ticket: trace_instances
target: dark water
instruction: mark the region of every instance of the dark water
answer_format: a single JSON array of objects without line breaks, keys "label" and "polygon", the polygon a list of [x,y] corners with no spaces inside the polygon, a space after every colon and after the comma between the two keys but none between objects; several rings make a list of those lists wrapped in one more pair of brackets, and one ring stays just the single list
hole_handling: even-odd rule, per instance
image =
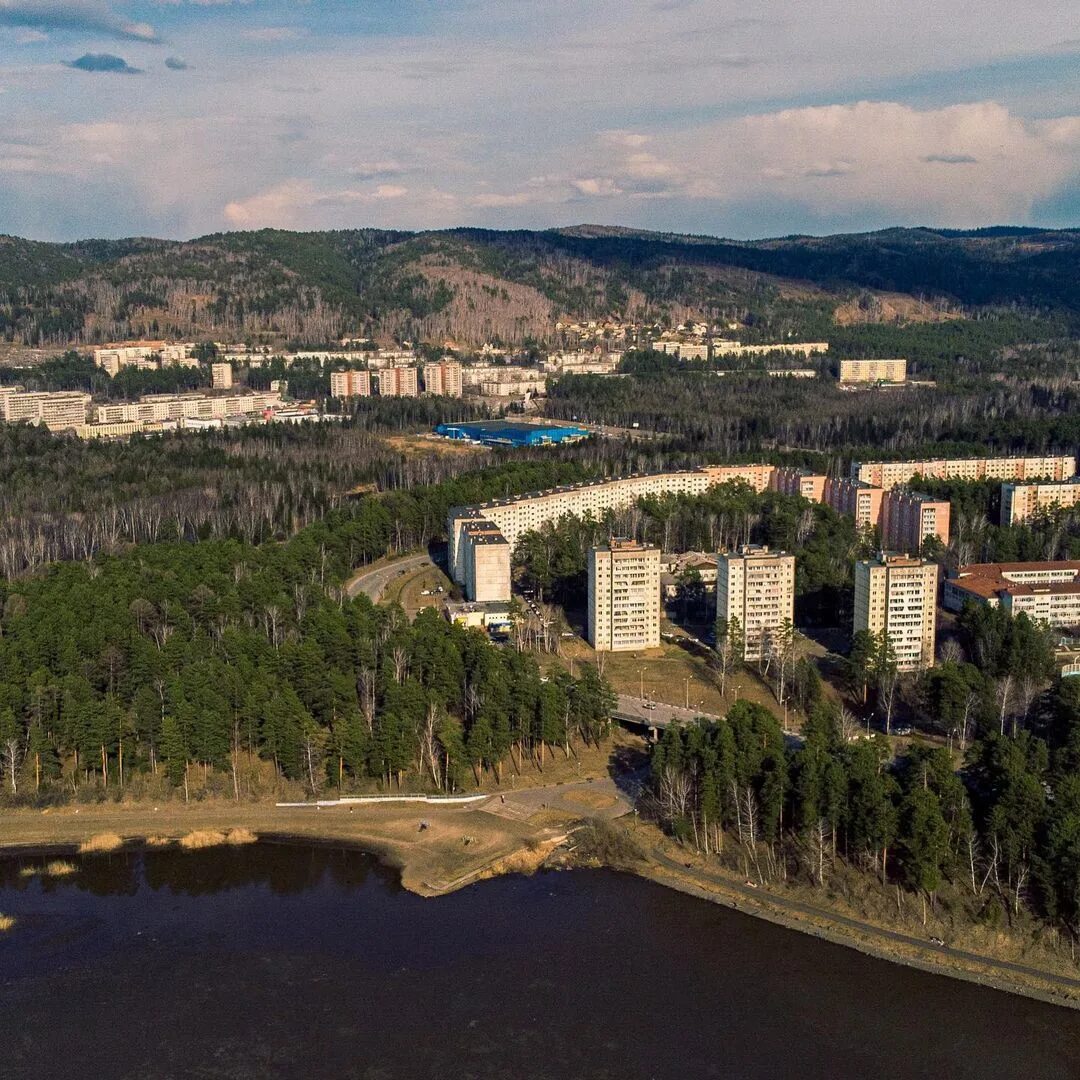
[{"label": "dark water", "polygon": [[367,856],[323,848],[259,845],[200,853],[154,852],[87,859],[75,877],[52,882],[19,876],[20,862],[0,862],[0,910],[20,919],[14,932],[0,939],[0,1077],[176,1078],[638,1077],[1026,1077],[1080,1077],[1080,1014],[875,961],[630,877],[600,870],[498,879],[434,901],[413,897]]}]

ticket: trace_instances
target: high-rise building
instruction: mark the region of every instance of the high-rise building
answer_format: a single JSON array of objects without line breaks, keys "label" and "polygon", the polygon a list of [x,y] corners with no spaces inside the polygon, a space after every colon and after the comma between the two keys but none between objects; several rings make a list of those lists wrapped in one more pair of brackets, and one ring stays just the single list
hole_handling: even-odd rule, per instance
[{"label": "high-rise building", "polygon": [[424,390],[427,394],[452,397],[462,397],[462,368],[459,363],[450,361],[440,361],[426,364],[423,371]]},{"label": "high-rise building", "polygon": [[1056,509],[1073,507],[1080,502],[1080,477],[1061,481],[1029,484],[1007,483],[1002,485],[1001,494],[1000,520],[1002,525],[1012,525],[1020,523],[1036,513]]},{"label": "high-rise building", "polygon": [[588,584],[589,642],[598,651],[628,651],[660,646],[660,548],[650,545],[643,545],[630,540],[613,538],[608,545],[592,548],[589,555]]},{"label": "high-rise building", "polygon": [[881,487],[873,486],[858,479],[843,477],[828,477],[825,486],[824,501],[838,513],[849,515],[854,518],[857,529],[862,533],[880,525],[884,492]]},{"label": "high-rise building", "polygon": [[211,365],[212,389],[231,389],[233,384],[233,373],[231,364],[227,363],[215,363]]},{"label": "high-rise building", "polygon": [[1075,455],[1051,456],[1037,457],[1009,457],[938,459],[897,462],[852,462],[851,476],[867,484],[886,489],[911,482],[915,476],[938,479],[994,479],[1006,481],[1048,479],[1055,481],[1066,480],[1076,475],[1077,463]]},{"label": "high-rise building", "polygon": [[4,392],[0,394],[0,418],[10,423],[25,421],[35,424],[43,424],[51,430],[60,430],[85,425],[91,400],[91,395],[80,392],[26,392],[18,388],[4,388]]},{"label": "high-rise building", "polygon": [[737,620],[744,641],[744,660],[758,660],[765,654],[783,627],[793,621],[795,584],[795,557],[787,553],[770,551],[768,547],[747,545],[735,553],[722,553],[717,556],[717,617],[732,625]]},{"label": "high-rise building", "polygon": [[380,371],[377,376],[378,380],[379,396],[384,397],[416,397],[418,393],[418,381],[417,368],[410,366],[393,366]]},{"label": "high-rise building", "polygon": [[775,490],[788,495],[798,495],[815,502],[825,502],[826,475],[813,473],[805,469],[786,467],[777,467],[772,474],[771,487]]},{"label": "high-rise building", "polygon": [[950,516],[951,507],[948,501],[894,487],[885,493],[882,505],[881,520],[883,546],[889,550],[919,554],[926,538],[935,536],[946,548],[949,542]]},{"label": "high-rise building", "polygon": [[371,397],[371,372],[366,370],[331,371],[330,378],[331,395],[336,398],[359,397]]},{"label": "high-rise building", "polygon": [[511,595],[511,555],[509,543],[495,524],[486,520],[475,520],[469,522],[463,527],[460,540],[465,570],[465,593],[471,600],[479,602],[508,601]]},{"label": "high-rise building", "polygon": [[904,555],[883,552],[875,558],[855,562],[854,631],[867,631],[879,638],[883,633],[891,644],[898,670],[911,671],[931,667],[934,659],[938,566],[934,562]]}]

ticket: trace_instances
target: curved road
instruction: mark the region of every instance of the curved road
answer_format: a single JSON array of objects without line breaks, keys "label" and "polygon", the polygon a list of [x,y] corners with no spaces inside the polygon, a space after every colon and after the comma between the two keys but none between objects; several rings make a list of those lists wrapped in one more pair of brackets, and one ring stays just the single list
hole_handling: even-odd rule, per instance
[{"label": "curved road", "polygon": [[418,569],[426,565],[434,565],[428,553],[424,553],[406,557],[373,569],[363,571],[352,578],[346,585],[347,595],[351,598],[362,592],[374,602],[378,602],[382,594],[392,581],[401,574]]}]

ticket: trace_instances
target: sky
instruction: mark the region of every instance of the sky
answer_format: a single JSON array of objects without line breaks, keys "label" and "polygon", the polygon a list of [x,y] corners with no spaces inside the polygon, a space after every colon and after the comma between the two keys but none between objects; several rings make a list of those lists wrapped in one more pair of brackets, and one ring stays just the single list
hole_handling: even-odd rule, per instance
[{"label": "sky", "polygon": [[253,228],[538,228],[589,222],[741,238],[866,230],[898,225],[966,228],[1001,223],[1061,227],[1080,225],[1080,4],[1075,0],[860,0],[758,0],[756,5],[710,0],[0,0],[0,232],[46,240],[145,235],[176,238]]}]

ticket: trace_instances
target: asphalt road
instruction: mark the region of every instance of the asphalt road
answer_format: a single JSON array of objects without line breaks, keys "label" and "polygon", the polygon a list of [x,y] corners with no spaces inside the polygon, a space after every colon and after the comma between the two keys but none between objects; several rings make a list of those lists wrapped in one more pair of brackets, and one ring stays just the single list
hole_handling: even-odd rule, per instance
[{"label": "asphalt road", "polygon": [[633,803],[611,778],[605,777],[592,780],[516,790],[509,789],[495,795],[479,808],[500,816],[524,820],[543,810],[553,810],[586,817],[615,818],[633,811]]},{"label": "asphalt road", "polygon": [[359,574],[352,578],[345,587],[350,598],[362,593],[366,595],[374,602],[378,602],[382,594],[394,579],[401,574],[416,570],[426,565],[433,565],[429,555],[425,553],[407,557]]},{"label": "asphalt road", "polygon": [[[673,723],[680,724],[692,724],[699,716],[717,722],[720,718],[693,708],[689,709],[662,703],[648,703],[642,699],[628,695],[618,695],[615,717],[629,722],[657,728],[666,727]],[[646,707],[647,703],[653,707]]]}]

